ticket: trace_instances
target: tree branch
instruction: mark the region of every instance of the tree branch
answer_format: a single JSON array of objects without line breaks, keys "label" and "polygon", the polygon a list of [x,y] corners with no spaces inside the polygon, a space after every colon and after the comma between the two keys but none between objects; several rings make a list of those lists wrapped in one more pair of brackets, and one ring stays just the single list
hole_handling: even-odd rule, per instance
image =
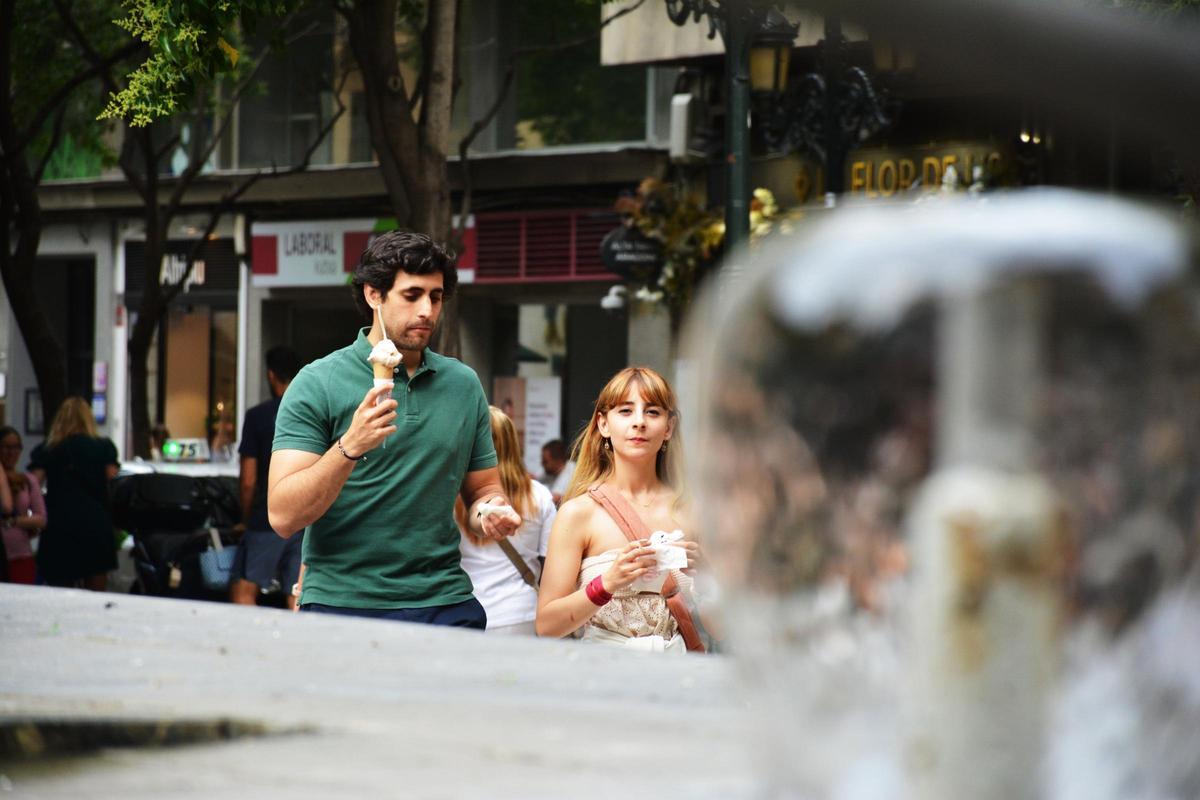
[{"label": "tree branch", "polygon": [[[408,100],[409,108],[415,108],[424,99],[428,86],[429,76],[432,70],[433,47],[433,14],[428,12],[426,22],[421,32],[421,47],[422,65],[411,95]],[[423,125],[425,121],[427,104],[422,103],[418,121],[418,125]]]},{"label": "tree branch", "polygon": [[118,164],[126,178],[145,203],[151,202],[146,183],[134,167],[135,154],[134,150],[138,141],[127,123],[124,123],[121,149],[118,159]]},{"label": "tree branch", "polygon": [[56,116],[47,148],[34,172],[33,177],[35,183],[40,184],[47,166],[62,138],[66,108],[65,104],[60,107]]},{"label": "tree branch", "polygon": [[[166,205],[164,214],[167,219],[173,217],[178,210],[188,189],[224,136],[234,116],[234,111],[245,92],[253,82],[269,51],[269,47],[264,47],[258,54],[244,78],[236,85],[232,96],[228,102],[226,111],[221,117],[219,123],[210,136],[204,149],[194,146],[188,165],[178,178],[174,190]],[[280,23],[285,29],[295,16],[295,11]],[[306,29],[295,38],[303,35],[310,29]],[[194,145],[199,145],[199,139],[194,139]]]},{"label": "tree branch", "polygon": [[23,135],[19,138],[11,154],[14,157],[22,152],[32,139],[36,137],[43,124],[77,87],[97,76],[101,76],[119,62],[135,54],[144,47],[143,43],[134,41],[115,51],[107,58],[78,73],[61,86],[38,110],[33,116]]},{"label": "tree branch", "polygon": [[345,112],[345,106],[339,97],[349,74],[345,74],[335,94],[339,107],[313,139],[300,162],[283,170],[273,166],[270,170],[259,170],[243,179],[236,187],[224,194],[213,209],[204,233],[194,242],[189,252],[185,269],[179,280],[164,287],[164,305],[169,305],[183,290],[194,269],[194,263],[204,242],[208,241],[216,229],[222,216],[231,210],[238,199],[261,179],[280,177],[305,171],[310,166],[312,157]]}]

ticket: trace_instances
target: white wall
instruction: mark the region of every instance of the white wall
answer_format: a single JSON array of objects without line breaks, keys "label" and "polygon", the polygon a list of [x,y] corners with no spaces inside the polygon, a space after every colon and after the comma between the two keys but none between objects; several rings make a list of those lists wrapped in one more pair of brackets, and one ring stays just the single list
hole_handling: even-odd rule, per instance
[{"label": "white wall", "polygon": [[[50,225],[43,229],[38,257],[92,257],[95,263],[95,321],[93,339],[94,361],[109,363],[110,404],[107,423],[100,427],[101,433],[112,438],[122,452],[124,414],[116,412],[111,403],[112,390],[115,374],[112,368],[116,301],[114,288],[115,252],[113,224],[105,221]],[[26,390],[37,386],[32,364],[15,321],[10,313],[7,324],[8,363],[9,367],[7,417],[22,433],[26,446],[26,453],[44,437],[24,433]]]}]

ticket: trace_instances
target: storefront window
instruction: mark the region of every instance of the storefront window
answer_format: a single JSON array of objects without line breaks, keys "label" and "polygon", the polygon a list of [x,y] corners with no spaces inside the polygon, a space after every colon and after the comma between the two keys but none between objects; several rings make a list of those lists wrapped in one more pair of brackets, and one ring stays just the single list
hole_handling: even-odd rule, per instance
[{"label": "storefront window", "polygon": [[[293,32],[305,31],[304,35],[287,47],[270,53],[256,74],[257,84],[243,96],[239,110],[237,168],[247,168],[299,164],[335,109],[333,90],[336,85],[334,62],[335,20],[332,8],[320,8],[298,16],[292,25]],[[333,159],[333,136],[326,136],[313,154],[311,164],[329,164]]]},{"label": "storefront window", "polygon": [[523,149],[575,144],[643,140],[645,135],[646,66],[602,67],[600,63],[600,42],[598,36],[576,47],[558,49],[553,46],[563,42],[584,39],[596,32],[598,24],[595,5],[582,3],[566,4],[552,0],[524,0],[515,14],[519,31],[517,39],[523,49],[545,45],[546,52],[533,52],[521,58],[518,64],[516,83],[516,146]]},{"label": "storefront window", "polygon": [[[458,90],[452,138],[456,144],[490,110],[505,89],[505,78],[515,50],[520,49],[515,75],[504,102],[496,111],[489,126],[477,135],[470,146],[477,153],[611,142],[646,141],[646,114],[647,66],[601,67],[596,4],[527,0],[503,8],[486,0],[464,0],[459,37]],[[573,47],[559,47],[565,42],[581,42]]]}]

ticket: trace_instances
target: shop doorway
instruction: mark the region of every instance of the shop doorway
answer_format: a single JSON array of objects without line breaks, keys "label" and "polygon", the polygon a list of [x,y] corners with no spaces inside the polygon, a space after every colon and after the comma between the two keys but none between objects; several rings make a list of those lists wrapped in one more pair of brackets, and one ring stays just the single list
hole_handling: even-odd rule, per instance
[{"label": "shop doorway", "polygon": [[52,329],[66,357],[68,394],[81,396],[91,402],[93,387],[95,304],[95,260],[91,257],[39,259],[35,277],[36,291],[41,298]]},{"label": "shop doorway", "polygon": [[262,304],[262,354],[276,346],[288,346],[295,350],[303,363],[310,363],[352,343],[357,335],[358,330],[366,324],[349,301],[329,304],[329,291],[319,290],[319,297],[307,298],[265,299]]}]

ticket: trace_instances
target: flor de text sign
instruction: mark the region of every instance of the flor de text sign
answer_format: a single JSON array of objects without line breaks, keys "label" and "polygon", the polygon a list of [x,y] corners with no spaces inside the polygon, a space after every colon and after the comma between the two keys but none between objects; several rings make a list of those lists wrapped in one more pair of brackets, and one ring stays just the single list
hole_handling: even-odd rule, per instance
[{"label": "flor de text sign", "polygon": [[853,151],[848,159],[846,180],[847,194],[870,198],[888,197],[909,191],[915,186],[926,190],[940,187],[948,168],[954,167],[960,182],[967,185],[971,182],[974,168],[981,167],[986,175],[999,175],[1008,162],[1000,150],[988,144],[971,143],[910,150],[862,149]]},{"label": "flor de text sign", "polygon": [[[995,178],[1006,174],[1013,164],[1012,151],[988,141],[942,144],[908,148],[861,148],[850,151],[845,163],[844,185],[848,196],[871,199],[898,196],[913,191],[932,191],[939,188],[948,167],[954,166],[961,184],[969,186],[975,166],[982,167],[985,175]],[[778,198],[790,197],[799,204],[821,199],[825,191],[824,172],[820,165],[805,157],[794,157],[758,165],[753,176],[755,184],[770,188]]]}]

